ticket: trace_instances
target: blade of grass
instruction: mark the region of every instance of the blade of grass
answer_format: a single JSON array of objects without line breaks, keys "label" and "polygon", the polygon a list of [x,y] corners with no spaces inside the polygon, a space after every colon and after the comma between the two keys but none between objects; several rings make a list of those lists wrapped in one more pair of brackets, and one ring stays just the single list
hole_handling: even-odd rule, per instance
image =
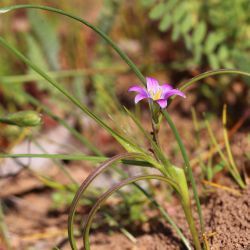
[{"label": "blade of grass", "polygon": [[183,159],[185,163],[185,167],[186,171],[185,171],[187,175],[189,180],[190,180],[194,196],[196,204],[199,217],[200,224],[202,233],[206,232],[205,231],[204,224],[200,202],[196,185],[192,170],[191,166],[190,165],[189,160],[185,147],[177,130],[170,116],[167,111],[163,110],[162,109],[162,113],[169,125],[174,134],[179,146]]},{"label": "blade of grass", "polygon": [[[194,108],[192,106],[191,110],[193,123],[194,125],[196,144],[197,148],[201,148],[200,127],[200,125],[198,121],[196,112]],[[203,177],[203,178],[208,176],[208,174],[207,174],[209,166],[206,166],[206,165],[202,158],[200,154],[198,154],[198,156],[199,166],[200,166]]]},{"label": "blade of grass", "polygon": [[[59,169],[73,184],[77,185],[77,182],[68,170],[62,163],[55,159],[52,159],[53,161]],[[35,139],[33,138],[35,137],[31,137],[32,142],[39,148],[41,149],[43,153],[48,154],[48,153],[40,143]]]},{"label": "blade of grass", "polygon": [[[129,178],[113,186],[107,191],[102,195],[99,198],[92,208],[86,220],[84,228],[83,240],[84,248],[85,250],[89,250],[90,249],[89,238],[89,233],[93,218],[98,210],[107,199],[115,192],[127,185],[141,180],[146,180],[155,179],[166,182],[168,184],[172,186],[178,190],[177,186],[178,186],[174,181],[163,176],[157,175],[148,175],[144,176],[138,176]],[[188,241],[184,238],[182,239],[187,249],[191,249],[191,247]]]},{"label": "blade of grass", "polygon": [[[185,244],[187,241],[176,224],[160,204],[144,189],[138,184],[134,183],[135,187],[137,187],[152,203],[160,212],[164,218],[169,224],[173,226],[179,236],[187,247],[188,248],[189,243]],[[40,106],[53,118],[58,121],[72,133],[78,139],[85,145],[85,140],[81,140],[85,138],[74,128],[71,128],[64,120],[56,116],[51,112],[50,112],[48,108],[40,103],[36,99],[31,96],[27,94],[26,95],[31,103],[35,105],[40,107]],[[144,166],[153,166],[148,163],[144,161],[132,160],[122,160],[122,163],[131,165]],[[126,175],[121,169],[114,168],[118,173],[124,177],[127,177],[127,173]],[[103,156],[103,160],[99,159],[102,161],[108,159],[102,155],[99,156]]]},{"label": "blade of grass", "polygon": [[[96,169],[94,171],[82,184],[77,193],[72,203],[70,211],[71,211],[71,214],[68,221],[69,229],[73,228],[73,221],[76,208],[79,201],[82,195],[86,189],[93,180],[95,178],[104,171],[108,168],[115,162],[125,158],[134,157],[138,156],[138,154],[133,153],[129,153],[125,154],[122,154],[114,157],[109,160],[106,161],[102,164]],[[155,207],[159,209],[159,210],[163,216],[173,227],[176,231],[179,236],[183,241],[183,242],[186,246],[190,246],[187,240],[183,235],[178,227],[168,214],[158,203],[152,196],[148,194],[146,190],[142,188],[137,184],[135,183],[134,185],[150,200]],[[75,245],[73,237],[73,233],[69,234],[72,241],[71,245],[73,250],[77,248],[73,248]],[[127,178],[127,175],[123,174],[122,175],[122,176]]]},{"label": "blade of grass", "polygon": [[144,77],[140,71],[137,67],[121,49],[104,33],[99,29],[85,20],[72,14],[66,12],[62,10],[47,6],[29,4],[25,4],[23,5],[15,5],[9,6],[2,8],[0,8],[0,14],[15,10],[24,8],[37,9],[45,10],[53,12],[66,16],[75,20],[82,23],[90,28],[103,38],[119,55],[129,66],[135,73],[140,80],[144,86],[146,86],[146,82]]},{"label": "blade of grass", "polygon": [[102,162],[102,161],[107,159],[107,157],[95,156],[90,156],[82,154],[68,154],[70,155],[64,154],[0,154],[0,158],[45,158],[52,159],[71,160],[84,160],[93,162],[97,163]]},{"label": "blade of grass", "polygon": [[140,155],[133,153],[125,153],[113,157],[113,158],[106,160],[87,177],[79,188],[75,195],[71,205],[70,208],[68,219],[68,229],[69,241],[72,249],[77,249],[76,242],[74,236],[74,231],[73,226],[74,222],[74,218],[78,204],[83,194],[88,187],[96,177],[104,171],[107,167],[111,166],[118,161],[122,159],[129,158],[133,158],[140,157]]},{"label": "blade of grass", "polygon": [[[69,160],[73,160],[77,161],[78,160],[82,160],[89,161],[95,163],[99,163],[104,161],[108,159],[108,157],[102,156],[90,156],[82,154],[1,154],[0,152],[0,158],[45,158],[50,159]],[[121,160],[122,163],[129,165],[143,166],[148,167],[152,167],[152,165],[144,161],[134,160]]]},{"label": "blade of grass", "polygon": [[[123,67],[117,67],[110,69],[111,68],[93,69],[88,68],[84,69],[73,69],[58,71],[49,71],[48,74],[49,75],[55,79],[58,79],[70,77],[74,77],[97,74],[97,73],[106,74],[124,73],[128,70],[127,69]],[[1,85],[2,84],[21,84],[26,82],[43,80],[44,79],[40,76],[36,74],[27,74],[25,75],[20,75],[0,76]]]},{"label": "blade of grass", "polygon": [[217,141],[212,129],[210,123],[209,123],[207,118],[205,118],[205,122],[209,135],[211,139],[211,141],[215,147],[217,151],[225,165],[225,167],[231,174],[236,181],[237,177],[237,175],[236,177],[234,171],[232,171],[231,166],[226,156],[221,149],[220,145],[219,145],[218,141]]},{"label": "blade of grass", "polygon": [[100,126],[107,130],[127,151],[137,152],[141,152],[141,149],[137,146],[132,144],[125,138],[120,135],[115,131],[108,126],[108,125],[92,112],[88,109],[88,107],[80,103],[78,99],[77,99],[66,91],[58,82],[53,79],[47,74],[33,63],[19,51],[8,43],[1,37],[0,38],[0,44],[2,45],[13,53],[20,59],[29,66],[46,80],[66,97],[75,105],[80,109],[87,115],[97,122]]},{"label": "blade of grass", "polygon": [[26,93],[24,93],[25,98],[32,104],[43,109],[48,115],[63,126],[85,146],[92,152],[98,156],[103,156],[102,152],[94,145],[88,140],[80,133],[75,129],[68,124],[65,120],[59,117],[52,112],[51,112],[49,108],[44,105],[36,99],[30,95]]},{"label": "blade of grass", "polygon": [[206,185],[220,189],[225,190],[239,196],[241,196],[241,194],[238,190],[231,188],[215,183],[209,181],[203,180],[202,182]]},{"label": "blade of grass", "polygon": [[3,242],[3,247],[6,247],[6,250],[10,250],[12,249],[10,240],[9,239],[9,234],[7,226],[4,220],[4,215],[2,207],[2,202],[0,199],[0,235],[1,237],[0,244],[2,240]]},{"label": "blade of grass", "polygon": [[[124,107],[124,108],[127,113],[131,118],[140,130],[144,135],[150,142],[156,156],[164,165],[164,166],[169,167],[171,166],[171,164],[168,159],[167,160],[165,156],[159,147],[153,139],[145,130],[142,126],[138,119],[136,118],[134,114],[132,114],[129,110]],[[160,165],[158,168],[160,167],[160,169],[161,169]]]},{"label": "blade of grass", "polygon": [[225,144],[226,149],[228,157],[229,162],[231,166],[231,168],[235,175],[237,183],[238,183],[241,188],[246,188],[246,186],[242,179],[238,170],[236,166],[236,164],[233,157],[229,141],[228,134],[226,126],[227,122],[227,108],[226,104],[224,104],[223,109],[222,119],[223,127],[223,132]]},{"label": "blade of grass", "polygon": [[184,83],[180,86],[180,90],[182,91],[186,89],[190,86],[197,82],[199,82],[198,81],[211,76],[223,74],[237,74],[245,76],[249,76],[250,78],[250,73],[242,71],[235,69],[220,69],[218,70],[214,70],[205,72],[198,75],[192,78]]}]

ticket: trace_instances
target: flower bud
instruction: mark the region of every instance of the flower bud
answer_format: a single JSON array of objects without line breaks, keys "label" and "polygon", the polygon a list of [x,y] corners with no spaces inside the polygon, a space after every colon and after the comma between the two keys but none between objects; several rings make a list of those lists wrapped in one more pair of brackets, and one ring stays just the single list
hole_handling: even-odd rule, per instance
[{"label": "flower bud", "polygon": [[21,127],[28,127],[37,126],[41,124],[41,115],[38,113],[34,111],[19,111],[21,112],[14,113],[2,118],[0,116],[0,122],[11,125],[15,125]]}]

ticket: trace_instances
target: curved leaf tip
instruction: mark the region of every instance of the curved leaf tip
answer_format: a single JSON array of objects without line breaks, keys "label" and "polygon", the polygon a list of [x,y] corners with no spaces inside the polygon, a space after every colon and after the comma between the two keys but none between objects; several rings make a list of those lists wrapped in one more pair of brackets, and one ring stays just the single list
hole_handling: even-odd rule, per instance
[{"label": "curved leaf tip", "polygon": [[11,9],[8,7],[3,7],[5,8],[0,8],[0,14],[3,14],[10,11]]}]

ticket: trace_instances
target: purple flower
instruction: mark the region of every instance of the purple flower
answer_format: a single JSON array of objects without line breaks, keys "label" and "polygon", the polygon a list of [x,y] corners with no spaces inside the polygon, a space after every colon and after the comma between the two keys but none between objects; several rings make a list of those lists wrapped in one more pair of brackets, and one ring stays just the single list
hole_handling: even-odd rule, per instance
[{"label": "purple flower", "polygon": [[134,86],[130,87],[128,91],[132,92],[133,91],[138,93],[135,97],[135,103],[137,103],[142,100],[145,99],[150,99],[156,102],[160,105],[161,108],[166,108],[168,103],[168,98],[169,98],[174,95],[178,95],[185,98],[186,97],[184,93],[177,89],[174,89],[171,85],[167,84],[159,85],[159,82],[155,79],[150,77],[146,77],[147,87],[147,89],[144,88],[139,86]]}]

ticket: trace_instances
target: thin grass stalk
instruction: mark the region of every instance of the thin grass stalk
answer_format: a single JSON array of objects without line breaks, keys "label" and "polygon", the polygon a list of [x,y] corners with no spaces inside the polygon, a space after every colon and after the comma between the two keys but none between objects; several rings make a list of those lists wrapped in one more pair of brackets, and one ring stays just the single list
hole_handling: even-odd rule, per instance
[{"label": "thin grass stalk", "polygon": [[81,110],[87,115],[97,122],[100,126],[107,130],[121,145],[127,149],[127,151],[135,151],[140,152],[142,151],[138,146],[133,144],[125,138],[112,129],[103,121],[95,114],[88,109],[88,107],[80,103],[78,99],[77,99],[66,91],[58,82],[53,79],[47,74],[37,66],[33,63],[19,51],[6,42],[1,36],[0,39],[0,43],[14,54],[20,59],[28,65],[46,80],[73,103],[76,106]]},{"label": "thin grass stalk", "polygon": [[0,240],[0,244],[2,240],[3,242],[3,247],[6,247],[6,250],[10,250],[12,249],[10,240],[9,239],[9,234],[7,226],[4,220],[4,215],[3,211],[2,202],[0,198],[0,237],[1,235]]},{"label": "thin grass stalk", "polygon": [[[0,9],[0,13],[5,13],[14,10],[23,8],[27,8],[40,9],[54,12],[68,17],[80,22],[93,30],[105,40],[119,55],[128,65],[137,76],[140,80],[143,85],[146,86],[146,80],[138,68],[129,58],[106,34],[96,27],[85,20],[74,15],[67,13],[62,10],[46,6],[27,4],[23,5],[15,5],[7,7]],[[153,107],[152,103],[149,103],[150,110],[152,118],[153,139],[155,140],[156,144],[158,144],[158,131],[157,124],[155,124],[153,117]]]},{"label": "thin grass stalk", "polygon": [[[118,161],[124,157],[124,158],[137,157],[135,156],[139,157],[141,156],[137,154],[127,153],[128,154],[123,154],[116,156],[105,162],[96,169],[92,173],[84,182],[79,189],[72,203],[71,210],[71,212],[72,216],[69,216],[68,225],[69,231],[72,226],[73,229],[73,226],[74,214],[78,203],[81,197],[86,189],[94,179],[95,178],[104,171],[110,167],[114,164],[114,162]],[[148,194],[146,190],[145,190],[136,183],[134,185],[151,201],[153,205],[159,209],[163,216],[173,227],[174,228],[188,250],[190,245],[187,240],[184,236],[178,227],[175,223],[167,213],[158,203],[152,196]],[[74,239],[69,238],[72,242],[72,246],[74,243]],[[69,236],[73,237],[73,233]]]},{"label": "thin grass stalk", "polygon": [[[193,123],[194,125],[195,135],[195,139],[197,148],[200,148],[201,144],[200,133],[200,126],[198,122],[197,115],[195,110],[192,106],[191,110]],[[197,155],[199,163],[199,165],[204,179],[207,175],[207,171],[206,170],[207,168],[200,154]]]},{"label": "thin grass stalk", "polygon": [[[143,127],[140,122],[135,115],[131,113],[128,109],[124,108],[127,113],[129,116],[134,122],[139,129],[148,140],[151,144],[152,148],[157,159],[162,162],[162,164],[168,167],[171,167],[171,163],[170,162],[165,156],[161,150],[158,144],[156,143],[158,142],[153,139]],[[159,168],[160,170],[160,167]]]},{"label": "thin grass stalk", "polygon": [[204,233],[205,229],[204,228],[204,221],[203,219],[201,207],[197,188],[193,174],[192,169],[190,165],[189,160],[185,147],[177,130],[169,114],[164,110],[162,110],[162,112],[168,123],[170,127],[173,132],[178,143],[179,147],[181,151],[182,156],[185,163],[185,171],[191,183],[192,189],[193,191],[196,204],[199,217],[200,224],[202,233]]},{"label": "thin grass stalk", "polygon": [[142,188],[141,187],[139,184],[135,183],[133,184],[138,187],[141,191],[151,202],[160,212],[164,218],[173,228],[176,232],[177,234],[180,238],[188,250],[191,250],[191,247],[189,242],[185,237],[179,228],[173,220],[160,204],[151,196]]},{"label": "thin grass stalk", "polygon": [[212,142],[216,148],[218,153],[220,156],[225,165],[226,168],[230,173],[237,182],[237,176],[234,171],[233,172],[230,164],[226,156],[221,149],[221,148],[213,132],[210,124],[206,118],[205,119],[205,123],[210,137]]},{"label": "thin grass stalk", "polygon": [[[78,186],[78,184],[74,177],[71,174],[69,170],[68,172],[68,170],[62,163],[55,159],[52,159],[53,162],[57,165],[59,169],[72,183],[73,184]],[[47,152],[44,148],[37,140],[32,137],[33,138],[31,138],[34,144],[39,148],[46,154],[47,154]]]},{"label": "thin grass stalk", "polygon": [[226,149],[230,165],[231,165],[231,171],[234,172],[236,179],[237,182],[240,187],[244,189],[246,186],[242,179],[238,170],[236,166],[236,164],[233,157],[230,145],[227,129],[226,125],[227,123],[227,108],[226,103],[223,107],[222,121],[223,125],[223,132],[225,144]]},{"label": "thin grass stalk", "polygon": [[75,129],[73,128],[63,119],[54,114],[46,106],[42,104],[33,97],[31,95],[24,93],[24,95],[28,100],[32,104],[43,109],[46,113],[56,121],[66,128],[68,131],[93,153],[98,156],[103,156],[102,152],[85,137]]},{"label": "thin grass stalk", "polygon": [[241,71],[236,69],[220,69],[216,70],[213,70],[202,73],[194,77],[187,81],[182,84],[181,85],[179,89],[182,91],[186,89],[192,85],[200,80],[201,80],[208,77],[223,74],[237,74],[250,77],[250,73]]},{"label": "thin grass stalk", "polygon": [[[103,156],[92,156],[81,154],[27,154],[14,154],[4,153],[0,153],[0,159],[3,158],[14,158],[12,159],[21,158],[45,158],[49,159],[68,160],[73,160],[77,161],[82,160],[88,161],[94,163],[100,163],[110,158]],[[132,160],[122,159],[120,162],[127,165],[141,166],[144,167],[153,167],[153,165],[142,160]],[[121,174],[124,178],[124,172],[120,170],[119,169],[119,174]]]},{"label": "thin grass stalk", "polygon": [[72,14],[65,12],[62,10],[51,7],[39,5],[27,4],[23,4],[25,5],[15,5],[7,7],[1,8],[0,9],[0,14],[5,13],[10,11],[24,8],[37,9],[45,10],[53,12],[66,16],[75,20],[89,27],[90,28],[103,38],[119,55],[129,66],[134,72],[140,80],[144,86],[146,86],[146,82],[144,77],[140,71],[137,67],[121,49],[104,33],[99,29],[85,20]]},{"label": "thin grass stalk", "polygon": [[[156,179],[165,182],[173,187],[178,191],[178,185],[172,180],[160,175],[146,175],[144,176],[138,176],[129,178],[113,186],[107,191],[102,195],[99,198],[95,204],[92,208],[85,222],[84,230],[83,234],[83,238],[84,250],[90,250],[89,235],[89,233],[92,221],[95,215],[98,210],[102,205],[112,194],[120,189],[125,186],[132,183],[142,180]],[[187,249],[191,249],[190,244],[186,241],[185,240]]]},{"label": "thin grass stalk", "polygon": [[105,170],[105,169],[113,164],[118,161],[125,158],[135,158],[139,156],[140,158],[140,154],[130,153],[125,153],[113,157],[113,158],[107,160],[103,163],[90,174],[85,180],[79,188],[76,194],[75,195],[70,208],[68,220],[68,231],[69,241],[72,249],[76,250],[77,248],[74,236],[73,223],[74,225],[74,218],[77,206],[79,202],[81,197],[85,191],[94,179]]},{"label": "thin grass stalk", "polygon": [[[57,71],[49,71],[48,74],[52,77],[56,79],[72,77],[84,76],[89,75],[93,75],[98,73],[112,75],[116,73],[125,73],[127,72],[129,68],[123,67],[113,67],[112,69],[110,68],[92,69],[88,68],[82,69],[72,69]],[[2,84],[21,84],[26,82],[44,80],[36,74],[31,74],[31,73],[26,75],[22,74],[18,75],[0,76],[1,85]]]}]

